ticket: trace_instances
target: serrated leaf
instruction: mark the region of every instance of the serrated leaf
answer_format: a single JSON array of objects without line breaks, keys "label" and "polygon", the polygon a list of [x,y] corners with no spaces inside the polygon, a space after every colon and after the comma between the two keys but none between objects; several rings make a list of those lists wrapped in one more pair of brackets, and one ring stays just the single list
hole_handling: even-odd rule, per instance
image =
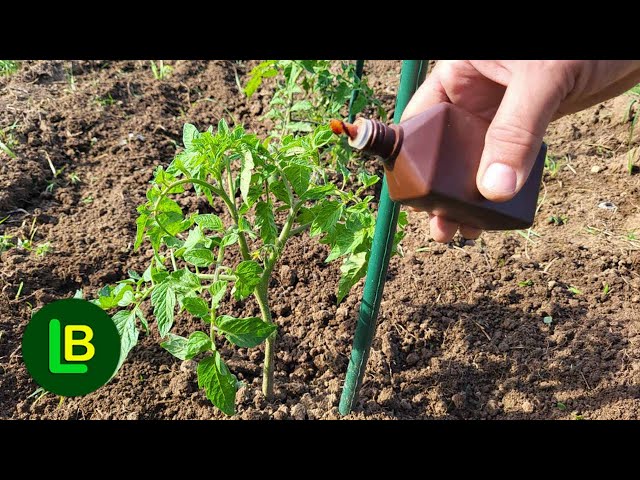
[{"label": "serrated leaf", "polygon": [[174,310],[176,302],[175,292],[169,280],[155,286],[151,294],[151,303],[154,308],[154,313],[158,326],[160,337],[165,337],[173,325],[174,319]]},{"label": "serrated leaf", "polygon": [[360,252],[347,257],[340,268],[341,273],[341,277],[339,281],[337,299],[339,304],[344,299],[354,285],[362,278],[366,275],[367,259],[367,252]]},{"label": "serrated leaf", "polygon": [[234,287],[234,296],[238,301],[249,296],[260,282],[263,269],[259,264],[253,261],[243,261],[235,269],[234,273],[237,277]]},{"label": "serrated leaf", "polygon": [[226,247],[235,244],[238,240],[238,236],[237,232],[228,232],[228,233],[224,235],[220,243],[221,248],[222,247]]},{"label": "serrated leaf", "polygon": [[287,180],[291,185],[298,196],[302,196],[308,189],[312,171],[310,167],[305,166],[293,163],[284,167],[283,172]]},{"label": "serrated leaf", "polygon": [[257,317],[241,318],[236,318],[226,315],[221,315],[215,319],[215,324],[230,342],[240,347],[249,348],[255,347],[261,343],[277,329],[277,325],[267,323]]},{"label": "serrated leaf", "polygon": [[292,122],[288,124],[288,129],[293,132],[309,132],[313,131],[311,124],[304,122]]},{"label": "serrated leaf", "polygon": [[187,149],[191,149],[193,145],[193,141],[199,134],[197,129],[193,124],[185,123],[183,130],[183,136],[182,136],[184,147]]},{"label": "serrated leaf", "polygon": [[327,185],[317,186],[309,189],[301,196],[301,200],[307,201],[308,200],[317,200],[328,196],[336,192],[336,186],[329,184]]},{"label": "serrated leaf", "polygon": [[265,244],[272,244],[275,242],[277,234],[277,228],[274,217],[273,211],[270,205],[263,201],[257,203],[255,211],[256,218],[255,225],[260,230],[260,236]]},{"label": "serrated leaf", "polygon": [[182,300],[182,302],[186,310],[193,315],[200,318],[207,318],[209,315],[209,308],[206,302],[202,299],[198,297],[187,297]]},{"label": "serrated leaf", "polygon": [[185,294],[190,293],[201,286],[198,276],[186,268],[170,273],[170,281],[174,289],[179,292]]},{"label": "serrated leaf", "polygon": [[336,227],[336,225],[342,214],[343,210],[343,205],[336,201],[328,201],[319,205],[314,209],[315,217],[311,226],[310,233],[312,237],[324,233],[332,233]]},{"label": "serrated leaf", "polygon": [[210,338],[205,332],[197,331],[192,333],[189,337],[187,344],[186,353],[185,359],[189,360],[201,353],[211,349],[212,347],[212,343]]},{"label": "serrated leaf", "polygon": [[145,230],[148,223],[149,217],[148,215],[143,213],[136,220],[136,236],[134,244],[134,250],[137,250],[143,242]]},{"label": "serrated leaf", "polygon": [[223,231],[225,227],[220,217],[214,214],[200,214],[194,216],[194,221],[199,227],[208,229],[214,231]]},{"label": "serrated leaf", "polygon": [[212,284],[209,288],[212,298],[212,302],[213,308],[217,308],[220,302],[226,293],[228,282],[222,280],[218,280]]},{"label": "serrated leaf", "polygon": [[291,112],[301,111],[305,111],[313,109],[313,106],[310,101],[306,100],[301,100],[303,101],[296,102],[291,108]]},{"label": "serrated leaf", "polygon": [[171,333],[167,333],[168,340],[161,342],[161,346],[171,353],[173,355],[183,361],[186,360],[188,339],[187,338]]},{"label": "serrated leaf", "polygon": [[251,185],[251,181],[254,164],[253,156],[250,150],[246,150],[244,153],[243,160],[241,168],[240,181],[240,189],[241,195],[246,204],[249,202],[249,190]]},{"label": "serrated leaf", "polygon": [[272,194],[279,200],[284,203],[288,206],[290,206],[290,200],[288,192],[283,182],[281,181],[274,181],[269,187]]},{"label": "serrated leaf", "polygon": [[120,355],[117,367],[115,371],[118,371],[133,347],[137,344],[139,332],[136,327],[135,321],[137,308],[131,311],[123,310],[118,312],[112,316],[112,319],[115,324],[120,336]]},{"label": "serrated leaf", "polygon": [[212,355],[200,361],[197,368],[198,384],[199,388],[204,388],[207,398],[218,408],[224,413],[228,415],[235,415],[235,402],[237,378],[230,372],[220,356],[219,351],[214,351]]},{"label": "serrated leaf", "polygon": [[192,248],[192,249],[185,251],[183,255],[184,260],[188,263],[194,265],[198,267],[207,267],[214,262],[214,258],[213,254],[211,250],[206,248]]}]

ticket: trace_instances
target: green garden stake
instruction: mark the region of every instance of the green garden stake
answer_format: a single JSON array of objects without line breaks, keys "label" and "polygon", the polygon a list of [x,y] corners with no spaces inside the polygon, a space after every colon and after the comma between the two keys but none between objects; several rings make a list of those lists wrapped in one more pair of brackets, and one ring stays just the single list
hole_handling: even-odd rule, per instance
[{"label": "green garden stake", "polygon": [[[400,206],[389,198],[386,179],[383,178],[382,188],[371,253],[368,266],[363,296],[355,332],[353,345],[339,407],[340,414],[345,415],[350,413],[357,399],[364,375],[372,342],[375,335],[376,323],[395,235]],[[399,123],[403,112],[410,99],[424,79],[428,68],[428,60],[403,60],[401,74],[394,115],[394,122]]]}]

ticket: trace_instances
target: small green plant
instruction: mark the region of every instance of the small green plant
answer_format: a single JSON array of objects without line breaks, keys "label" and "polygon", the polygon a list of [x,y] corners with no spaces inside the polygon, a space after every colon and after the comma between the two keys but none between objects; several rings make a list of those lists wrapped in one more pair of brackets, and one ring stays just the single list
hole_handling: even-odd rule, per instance
[{"label": "small green plant", "polygon": [[568,222],[568,217],[565,215],[560,214],[558,215],[553,215],[548,219],[548,223],[558,226],[564,225]]},{"label": "small green plant", "polygon": [[106,96],[100,97],[96,97],[96,102],[100,105],[104,107],[115,105],[116,101],[112,96],[110,93]]},{"label": "small green plant", "polygon": [[19,68],[19,62],[11,60],[0,60],[0,76],[6,75],[10,75],[16,72]]},{"label": "small green plant", "polygon": [[582,295],[583,293],[581,290],[574,286],[569,286],[568,289],[568,291],[577,296]]},{"label": "small green plant", "polygon": [[545,323],[547,325],[551,325],[553,322],[553,317],[551,316],[545,316],[543,319],[543,323]]},{"label": "small green plant", "polygon": [[18,288],[15,298],[15,300],[17,300],[19,299],[22,292],[23,287],[25,282],[21,281]]},{"label": "small green plant", "polygon": [[88,205],[89,204],[93,203],[94,200],[92,196],[90,195],[88,195],[88,196],[82,199],[81,202]]},{"label": "small green plant", "polygon": [[77,174],[78,173],[72,172],[69,175],[69,181],[74,185],[81,183],[81,180]]},{"label": "small green plant", "polygon": [[529,280],[519,282],[518,285],[521,287],[529,287],[533,286],[533,281],[529,279]]},{"label": "small green plant", "polygon": [[33,248],[33,239],[37,230],[36,223],[37,217],[34,217],[30,229],[28,238],[18,238],[17,241],[16,247],[20,248],[27,251],[31,251]]},{"label": "small green plant", "polygon": [[561,402],[557,402],[556,406],[557,406],[558,409],[562,411],[566,411],[567,409],[567,405]]},{"label": "small green plant", "polygon": [[69,87],[69,91],[74,92],[76,91],[76,81],[75,77],[73,73],[73,62],[70,62],[69,68],[65,68],[65,73]]},{"label": "small green plant", "polygon": [[169,76],[173,69],[171,66],[165,64],[163,60],[156,61],[150,61],[151,68],[153,75],[156,80],[162,80]]},{"label": "small green plant", "polygon": [[0,150],[6,154],[10,157],[15,159],[17,157],[13,151],[13,149],[19,144],[13,131],[18,127],[18,123],[16,120],[12,125],[6,128],[0,130]]},{"label": "small green plant", "polygon": [[560,171],[562,165],[560,160],[555,157],[551,155],[547,154],[545,157],[544,169],[553,177]]},{"label": "small green plant", "polygon": [[46,243],[39,244],[36,248],[36,255],[40,256],[44,256],[47,254],[52,252],[53,250],[52,246],[51,246],[50,242],[44,242]]},{"label": "small green plant", "polygon": [[630,231],[627,233],[625,238],[629,241],[633,241],[638,240],[638,237],[635,230],[631,231]]},{"label": "small green plant", "polygon": [[604,297],[608,296],[611,292],[611,289],[609,284],[608,283],[604,283],[602,292],[602,296]]}]

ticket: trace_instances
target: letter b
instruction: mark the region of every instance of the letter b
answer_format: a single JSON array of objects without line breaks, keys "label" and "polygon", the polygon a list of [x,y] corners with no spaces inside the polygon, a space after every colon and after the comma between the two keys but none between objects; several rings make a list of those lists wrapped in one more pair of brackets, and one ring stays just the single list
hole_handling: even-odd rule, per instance
[{"label": "letter b", "polygon": [[[64,357],[66,361],[72,362],[89,361],[95,354],[95,347],[90,342],[93,337],[93,331],[88,325],[69,325],[65,327]],[[73,354],[73,346],[79,346],[84,347],[85,351],[83,354]],[[84,337],[79,339],[73,339],[73,332],[80,332],[84,333]]]}]

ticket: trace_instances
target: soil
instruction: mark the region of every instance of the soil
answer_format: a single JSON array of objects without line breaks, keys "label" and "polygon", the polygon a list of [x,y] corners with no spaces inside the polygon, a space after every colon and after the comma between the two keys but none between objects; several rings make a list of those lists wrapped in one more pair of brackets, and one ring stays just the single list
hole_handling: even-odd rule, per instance
[{"label": "soil", "polygon": [[[516,232],[484,233],[480,240],[437,244],[429,239],[427,217],[411,213],[403,255],[391,261],[375,342],[358,404],[351,419],[519,419],[639,419],[640,413],[640,245],[633,232],[640,238],[640,175],[626,172],[627,151],[640,145],[640,129],[630,138],[629,96],[622,96],[551,124],[546,137],[550,153],[561,163],[557,173],[545,172],[540,209],[528,238]],[[0,221],[0,234],[28,239],[35,218],[34,244],[50,243],[52,251],[43,255],[13,247],[0,254],[0,418],[103,419],[224,419],[197,387],[193,362],[180,362],[158,345],[157,333],[143,335],[114,381],[85,397],[60,400],[50,393],[39,399],[21,358],[20,338],[33,310],[55,299],[71,297],[80,287],[91,297],[105,284],[124,278],[128,269],[143,271],[151,252],[145,247],[134,253],[136,206],[142,203],[153,169],[172,160],[185,121],[204,128],[224,117],[262,134],[268,126],[260,119],[270,95],[269,83],[248,100],[239,92],[235,76],[242,82],[254,62],[204,61],[169,61],[175,70],[165,81],[154,80],[148,62],[136,61],[24,62],[17,74],[0,78],[0,126],[17,158],[0,153]],[[339,307],[334,299],[339,275],[338,264],[325,265],[327,249],[306,235],[290,242],[272,283],[271,304],[278,327],[275,400],[267,402],[260,393],[262,349],[222,349],[230,367],[246,385],[238,394],[238,419],[339,419],[337,407],[348,360],[362,288],[362,281]],[[401,62],[371,62],[365,68],[371,84],[391,114]],[[257,306],[250,301],[229,305],[232,315],[257,313]],[[195,329],[199,322],[183,316],[173,328],[177,334]],[[54,178],[49,161],[60,173]]]}]

